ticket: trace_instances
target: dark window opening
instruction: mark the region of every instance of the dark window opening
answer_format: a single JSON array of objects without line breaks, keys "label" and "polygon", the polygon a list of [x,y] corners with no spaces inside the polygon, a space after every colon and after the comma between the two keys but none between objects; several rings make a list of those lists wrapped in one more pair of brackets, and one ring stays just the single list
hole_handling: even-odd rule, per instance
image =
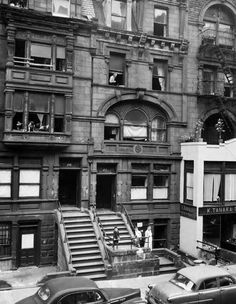
[{"label": "dark window opening", "polygon": [[217,131],[215,126],[218,121],[219,118],[223,119],[225,132],[222,132],[221,136],[223,140],[224,141],[235,137],[234,135],[234,131],[232,119],[226,114],[223,114],[218,113],[211,115],[204,123],[204,128],[202,132],[203,140],[207,142],[209,144],[218,144],[219,142],[219,135]]},{"label": "dark window opening", "polygon": [[152,81],[152,89],[154,90],[165,91],[166,89],[166,84],[167,66],[167,62],[164,61],[154,60],[153,74]]},{"label": "dark window opening", "polygon": [[125,55],[122,54],[112,53],[110,55],[109,75],[109,84],[112,85],[117,85],[119,86],[124,85],[124,73],[125,59]]},{"label": "dark window opening", "polygon": [[22,8],[26,8],[27,6],[27,0],[10,0],[10,5],[13,6],[14,6]]},{"label": "dark window opening", "polygon": [[66,71],[66,67],[65,52],[65,48],[63,47],[59,47],[57,46],[56,63],[56,70],[59,71]]},{"label": "dark window opening", "polygon": [[16,39],[15,42],[15,55],[14,60],[15,64],[19,65],[23,65],[27,62],[25,62],[26,53],[25,40]]},{"label": "dark window opening", "polygon": [[0,257],[6,257],[11,255],[11,224],[9,223],[0,223]]},{"label": "dark window opening", "polygon": [[61,117],[56,116],[54,120],[54,132],[64,132],[64,119],[65,118]]}]

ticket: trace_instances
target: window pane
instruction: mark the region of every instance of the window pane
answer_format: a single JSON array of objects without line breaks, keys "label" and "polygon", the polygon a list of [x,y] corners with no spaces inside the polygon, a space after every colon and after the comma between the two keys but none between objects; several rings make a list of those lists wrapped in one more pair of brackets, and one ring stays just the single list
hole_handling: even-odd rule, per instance
[{"label": "window pane", "polygon": [[167,199],[168,197],[168,188],[154,188],[153,191],[153,199]]},{"label": "window pane", "polygon": [[57,52],[56,57],[61,59],[65,59],[65,47],[59,47],[58,45],[57,50]]},{"label": "window pane", "polygon": [[40,181],[40,170],[20,170],[20,183],[25,183],[34,184],[34,183],[38,184]]},{"label": "window pane", "polygon": [[0,197],[3,198],[10,198],[11,196],[11,186],[9,185],[10,186],[6,185],[0,185]]},{"label": "window pane", "polygon": [[19,197],[39,197],[39,191],[40,187],[39,186],[29,185],[20,185],[19,190]]},{"label": "window pane", "polygon": [[166,24],[167,20],[167,11],[162,9],[155,9],[154,14],[154,22],[164,24]]},{"label": "window pane", "polygon": [[187,181],[186,179],[186,199],[191,200],[193,200],[193,186],[194,188],[193,183],[193,173],[187,172],[186,177]]},{"label": "window pane", "polygon": [[70,5],[70,0],[53,0],[53,13],[54,15],[65,16],[69,17]]},{"label": "window pane", "polygon": [[145,176],[132,176],[132,186],[146,186],[146,181],[147,177]]},{"label": "window pane", "polygon": [[31,46],[31,57],[49,58],[51,58],[51,46],[44,45],[40,44],[36,44],[32,43]]},{"label": "window pane", "polygon": [[146,199],[147,197],[147,189],[145,188],[131,188],[131,200],[140,199]]},{"label": "window pane", "polygon": [[107,114],[105,119],[105,123],[114,124],[119,124],[119,120],[117,116],[113,114]]},{"label": "window pane", "polygon": [[48,96],[38,96],[42,98],[39,98],[35,99],[35,96],[32,96],[31,94],[30,99],[29,106],[29,110],[35,112],[49,112],[49,105]]},{"label": "window pane", "polygon": [[5,183],[3,184],[7,183],[11,183],[11,171],[10,169],[6,170],[2,169],[0,171],[0,184]]},{"label": "window pane", "polygon": [[19,92],[16,92],[14,95],[14,111],[21,111],[23,110],[24,98],[24,94]]},{"label": "window pane", "polygon": [[58,114],[64,115],[65,111],[65,101],[64,96],[56,96],[55,99],[55,114],[59,115]]},{"label": "window pane", "polygon": [[214,202],[212,201],[217,201],[218,198],[220,193],[221,177],[221,175],[219,174],[205,174],[204,177],[204,197],[203,195],[204,201]]},{"label": "window pane", "polygon": [[133,110],[129,112],[128,112],[125,117],[125,122],[132,124],[145,125],[147,124],[147,120],[145,114],[138,110]]},{"label": "window pane", "polygon": [[226,174],[225,177],[225,200],[229,201],[232,200],[236,200],[236,174]]}]

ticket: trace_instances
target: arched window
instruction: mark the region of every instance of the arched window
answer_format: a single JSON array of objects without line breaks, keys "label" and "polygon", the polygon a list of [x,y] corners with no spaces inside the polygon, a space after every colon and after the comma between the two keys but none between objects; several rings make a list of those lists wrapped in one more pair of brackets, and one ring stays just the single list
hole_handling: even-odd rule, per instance
[{"label": "arched window", "polygon": [[148,138],[148,126],[147,119],[144,113],[139,110],[135,109],[128,112],[125,117],[124,122],[123,135],[123,139],[128,140],[147,140]]},{"label": "arched window", "polygon": [[107,114],[105,118],[105,122],[104,137],[105,140],[117,140],[119,139],[119,135],[120,125],[119,118],[114,114]]},{"label": "arched window", "polygon": [[166,122],[164,118],[159,116],[152,120],[151,127],[151,139],[152,141],[165,142],[166,140]]},{"label": "arched window", "polygon": [[206,11],[203,22],[204,20],[203,36],[215,38],[216,44],[218,45],[233,46],[234,42],[234,37],[233,33],[234,25],[234,20],[232,12],[226,7],[222,5],[213,5]]}]

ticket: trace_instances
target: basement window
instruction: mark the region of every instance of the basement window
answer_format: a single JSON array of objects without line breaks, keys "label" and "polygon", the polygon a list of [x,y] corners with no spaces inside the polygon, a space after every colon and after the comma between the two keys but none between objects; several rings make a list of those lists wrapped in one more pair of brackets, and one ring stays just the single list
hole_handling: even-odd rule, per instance
[{"label": "basement window", "polygon": [[11,255],[11,225],[10,223],[2,222],[0,224],[0,257],[6,257]]}]

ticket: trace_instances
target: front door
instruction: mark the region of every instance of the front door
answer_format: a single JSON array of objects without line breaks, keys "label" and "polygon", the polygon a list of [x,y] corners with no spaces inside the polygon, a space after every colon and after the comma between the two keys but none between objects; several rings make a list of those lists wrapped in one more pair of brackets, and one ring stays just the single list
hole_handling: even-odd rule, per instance
[{"label": "front door", "polygon": [[100,174],[102,175],[97,175],[96,198],[96,208],[110,209],[113,210],[115,209],[115,200],[116,196],[115,183],[115,175],[108,175]]},{"label": "front door", "polygon": [[79,197],[78,193],[79,193],[78,189],[80,184],[79,181],[80,172],[79,170],[61,169],[59,173],[59,193],[58,195],[61,205],[65,205],[74,206],[78,205]]},{"label": "front door", "polygon": [[38,234],[39,230],[38,223],[32,224],[33,223],[29,224],[20,224],[19,229],[18,247],[17,260],[17,266],[20,267],[36,265],[40,264],[39,263],[39,239]]}]

